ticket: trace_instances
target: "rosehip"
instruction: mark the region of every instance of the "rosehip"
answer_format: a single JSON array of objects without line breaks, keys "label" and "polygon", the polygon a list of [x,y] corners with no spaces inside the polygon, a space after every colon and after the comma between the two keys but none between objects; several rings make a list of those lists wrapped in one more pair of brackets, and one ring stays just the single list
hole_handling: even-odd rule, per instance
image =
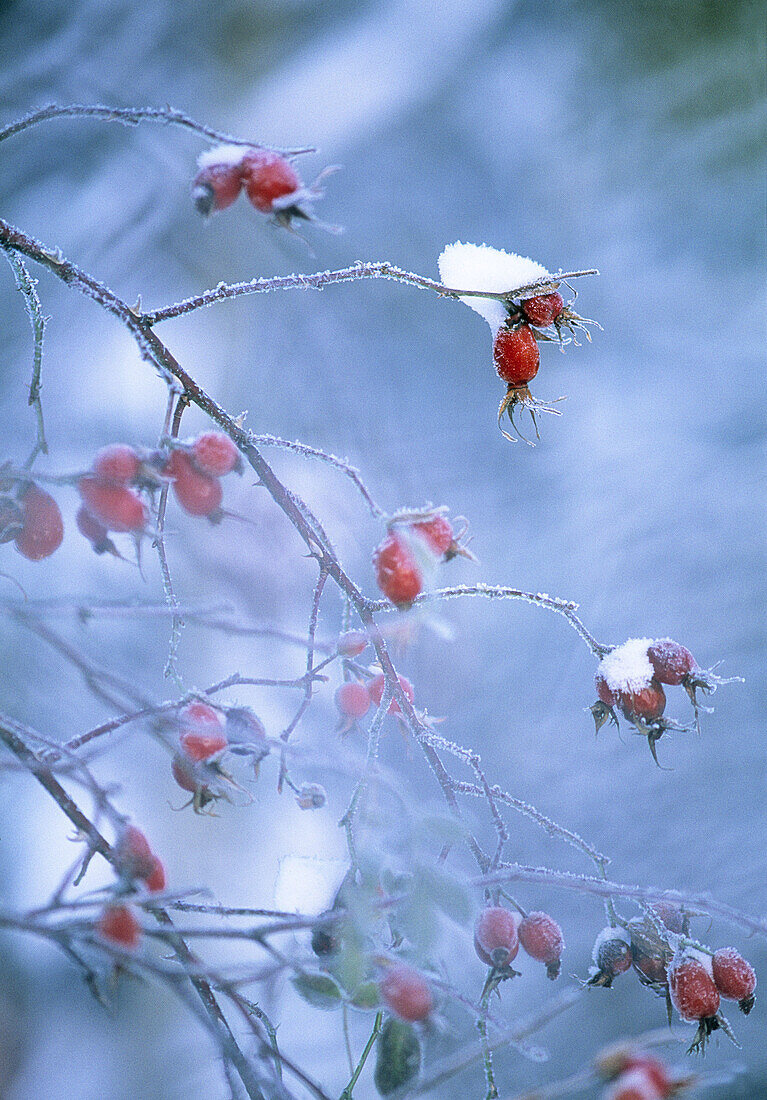
[{"label": "rosehip", "polygon": [[399,533],[394,531],[389,533],[382,543],[374,550],[373,559],[377,582],[384,595],[394,604],[403,610],[408,608],[423,589],[423,577],[411,549]]},{"label": "rosehip", "polygon": [[242,187],[241,163],[247,150],[245,146],[223,145],[207,151],[198,158],[199,171],[193,182],[192,189],[192,200],[199,213],[208,217],[212,212],[226,209],[236,200]]},{"label": "rosehip", "polygon": [[369,709],[371,704],[371,698],[367,686],[361,683],[352,681],[344,684],[339,687],[335,695],[336,705],[343,716],[354,720],[363,717]]},{"label": "rosehip", "polygon": [[667,966],[668,956],[651,953],[632,941],[632,956],[633,964],[642,984],[650,985],[657,989],[668,984]]},{"label": "rosehip", "polygon": [[538,372],[540,357],[537,341],[529,326],[521,325],[515,328],[502,325],[495,336],[493,352],[496,369],[499,376],[512,386],[525,386]]},{"label": "rosehip", "polygon": [[437,557],[449,560],[457,553],[456,543],[452,526],[445,516],[438,514],[427,520],[415,522],[412,526],[412,530],[420,536],[426,542],[430,549]]},{"label": "rosehip", "polygon": [[[370,697],[375,705],[379,706],[383,695],[385,680],[384,674],[379,674],[369,681],[367,686]],[[408,699],[412,703],[414,699],[414,690],[412,684],[405,678],[401,676],[398,678],[400,686]],[[396,699],[393,699],[388,709],[387,713],[392,714],[401,713],[401,709],[399,704]]]},{"label": "rosehip", "polygon": [[220,511],[223,493],[219,479],[197,471],[188,455],[180,449],[174,449],[170,456],[164,470],[165,475],[172,479],[173,489],[180,506],[187,514],[215,519]]},{"label": "rosehip", "polygon": [[672,685],[680,685],[688,674],[698,667],[694,658],[688,649],[669,638],[655,641],[648,647],[648,657],[653,667],[656,680],[663,684]]},{"label": "rosehip", "polygon": [[709,1019],[716,1016],[720,1003],[720,994],[714,982],[711,958],[702,952],[690,948],[677,952],[668,969],[670,993],[672,1002],[682,1019],[689,1022]]},{"label": "rosehip", "polygon": [[147,889],[150,893],[160,893],[165,889],[167,880],[164,865],[158,857],[154,856],[152,858],[153,862],[152,869],[149,874],[145,876],[144,881],[146,885]]},{"label": "rosehip", "polygon": [[34,484],[29,484],[18,502],[22,512],[22,529],[14,538],[16,548],[25,557],[32,561],[39,561],[51,555],[60,545],[63,539],[63,523],[60,509],[51,495]]},{"label": "rosehip", "polygon": [[676,1090],[676,1082],[672,1081],[665,1065],[657,1058],[647,1053],[625,1045],[620,1044],[599,1053],[595,1061],[595,1067],[601,1076],[609,1080],[613,1080],[633,1071],[639,1071],[654,1085],[658,1096],[665,1098],[671,1096]]},{"label": "rosehip", "polygon": [[565,305],[563,297],[556,291],[548,294],[536,296],[522,301],[521,306],[526,318],[530,323],[539,327],[546,327],[554,323],[564,311]]},{"label": "rosehip", "polygon": [[654,721],[662,715],[665,708],[666,698],[663,686],[653,679],[647,686],[635,691],[619,691],[618,696],[618,706],[628,719],[638,718],[647,723]]},{"label": "rosehip", "polygon": [[156,859],[147,839],[141,830],[134,826],[128,824],[122,831],[115,847],[115,851],[121,871],[130,878],[146,879],[153,872]]},{"label": "rosehip", "polygon": [[219,713],[207,704],[200,702],[194,702],[183,708],[179,716],[181,731],[179,740],[182,748],[188,757],[195,763],[206,761],[220,753],[228,747],[228,739]]},{"label": "rosehip", "polygon": [[79,480],[78,489],[87,511],[108,530],[119,532],[130,532],[136,534],[144,530],[149,520],[147,508],[135,491],[123,485],[114,484],[88,474]]},{"label": "rosehip", "polygon": [[650,906],[655,914],[668,930],[678,934],[688,933],[689,920],[687,914],[678,906],[672,903],[663,901]]},{"label": "rosehip", "polygon": [[740,1009],[747,1015],[754,1005],[754,992],[756,985],[756,975],[752,966],[732,946],[716,950],[712,960],[712,968],[714,981],[721,996],[727,999],[738,1001]]},{"label": "rosehip", "polygon": [[210,476],[223,476],[242,466],[239,452],[236,446],[229,436],[221,432],[211,431],[202,434],[195,439],[190,448],[190,453],[193,461],[199,471]]},{"label": "rosehip", "polygon": [[385,974],[379,983],[380,996],[384,1004],[401,1019],[412,1022],[421,1021],[428,1017],[433,1008],[433,998],[427,982],[417,971],[404,964],[398,964]]},{"label": "rosehip", "polygon": [[546,964],[548,977],[553,980],[558,976],[561,968],[560,958],[564,947],[564,943],[561,928],[553,918],[544,912],[532,912],[523,918],[517,930],[519,941],[525,952],[533,958]]},{"label": "rosehip", "polygon": [[474,931],[474,945],[478,958],[487,965],[502,968],[508,966],[518,954],[519,942],[517,931],[518,917],[509,910],[502,907],[488,907],[477,918]]},{"label": "rosehip", "polygon": [[249,149],[244,156],[241,169],[244,186],[248,197],[255,208],[264,213],[272,213],[275,200],[296,192],[302,188],[301,180],[292,166],[284,156],[272,151],[261,149]]},{"label": "rosehip", "polygon": [[631,946],[626,935],[619,928],[607,927],[600,932],[596,939],[592,953],[592,957],[596,970],[587,984],[609,988],[616,976],[629,970],[633,962]]},{"label": "rosehip", "polygon": [[612,708],[617,704],[618,698],[615,692],[609,686],[603,673],[598,669],[595,675],[595,684],[599,700],[608,707]]},{"label": "rosehip", "polygon": [[141,466],[140,456],[132,446],[125,444],[112,444],[101,449],[94,458],[93,469],[94,475],[104,481],[123,485],[134,480],[138,476]]},{"label": "rosehip", "polygon": [[115,547],[108,534],[107,528],[87,510],[85,506],[81,504],[76,515],[76,524],[80,532],[91,544],[94,551],[98,554],[109,552],[115,553]]},{"label": "rosehip", "polygon": [[345,657],[352,658],[359,656],[369,644],[369,638],[365,632],[353,630],[341,634],[338,641],[338,653]]},{"label": "rosehip", "polygon": [[101,938],[129,950],[133,950],[138,946],[141,935],[141,927],[132,910],[126,906],[114,905],[106,908],[101,915],[96,925],[96,931]]},{"label": "rosehip", "polygon": [[218,797],[200,777],[197,768],[187,755],[178,752],[173,758],[171,768],[174,779],[182,789],[192,793],[193,797],[192,801],[195,812],[199,813],[203,812],[206,806]]},{"label": "rosehip", "polygon": [[650,1075],[642,1067],[637,1067],[622,1074],[607,1090],[604,1094],[604,1100],[662,1100],[666,1093],[658,1089]]}]

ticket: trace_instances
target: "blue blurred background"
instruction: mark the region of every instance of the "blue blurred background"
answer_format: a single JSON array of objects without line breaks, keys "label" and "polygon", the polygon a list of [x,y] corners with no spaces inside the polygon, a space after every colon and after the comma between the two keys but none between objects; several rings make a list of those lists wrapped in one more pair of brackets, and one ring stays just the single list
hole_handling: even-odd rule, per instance
[{"label": "blue blurred background", "polygon": [[[321,153],[301,161],[305,176],[339,163],[318,214],[347,228],[341,237],[307,229],[316,256],[243,202],[205,224],[188,201],[200,139],[181,130],[58,120],[7,141],[0,164],[1,213],[148,309],[225,281],[385,259],[432,277],[443,245],[459,238],[519,251],[553,268],[599,267],[602,278],[580,281],[578,310],[605,326],[589,346],[545,349],[535,395],[566,398],[561,419],[545,418],[537,448],[507,444],[494,425],[499,392],[486,325],[462,305],[386,281],[242,299],[163,325],[162,336],[185,366],[229,411],[249,410],[247,426],[348,455],[385,509],[433,501],[469,518],[478,565],[457,561],[445,580],[510,584],[572,598],[600,641],[669,634],[691,648],[701,664],[747,680],[719,691],[700,737],[681,733],[660,741],[661,772],[638,737],[592,736],[593,658],[562,620],[521,604],[454,601],[423,617],[399,665],[447,736],[479,749],[490,777],[607,851],[617,880],[699,891],[755,914],[767,911],[764,714],[764,9],[760,2],[637,2],[252,0],[136,5],[120,0],[0,3],[2,122],[48,101],[174,106],[226,131],[279,146],[317,145]],[[3,940],[0,1094],[10,1099],[229,1096],[214,1049],[168,993],[125,983],[108,1017],[61,958],[32,941]],[[115,740],[93,766],[100,779],[120,777],[119,807],[135,816],[165,858],[174,887],[208,883],[223,903],[271,905],[280,856],[344,857],[339,818],[350,781],[331,781],[329,808],[309,816],[274,794],[275,766],[267,763],[253,803],[209,820],[169,812],[180,801],[161,750],[138,728]],[[40,467],[57,473],[86,467],[95,449],[117,439],[152,444],[161,429],[165,394],[122,330],[94,306],[42,274],[39,288],[48,324],[43,395],[51,454]],[[289,525],[247,479],[227,486],[226,505],[256,521],[256,529],[231,521],[214,530],[169,513],[169,557],[182,601],[231,601],[243,618],[305,631],[313,574]],[[53,737],[67,738],[110,715],[57,653],[6,615],[2,632],[0,706]],[[592,996],[541,1033],[552,1059],[541,1067],[506,1053],[496,1063],[506,1094],[574,1070],[604,1041],[663,1024],[662,1004],[630,980]],[[59,812],[34,785],[5,773],[0,852],[6,902],[20,906],[42,902],[74,854]],[[2,564],[33,598],[162,600],[158,568],[148,553],[146,584],[128,565],[95,557],[74,531],[75,493],[60,496],[69,533],[55,557],[33,566],[4,547]],[[381,534],[342,475],[277,454],[274,465],[323,519],[350,573],[373,594],[370,550]],[[52,625],[90,656],[163,699],[167,621],[99,618],[86,626],[63,612]],[[201,687],[235,670],[252,675],[300,675],[301,651],[272,641],[233,638],[188,626],[179,653],[186,684]],[[29,327],[9,269],[0,278],[3,323],[2,408],[8,458],[22,460],[34,438],[25,396],[31,359]],[[338,1093],[346,1081],[338,1019],[312,1013],[278,983],[265,994],[286,1050]],[[744,1051],[712,1043],[705,1068],[748,1067],[712,1097],[767,1096],[763,1003],[736,1027]],[[586,973],[600,906],[574,894],[519,889],[523,904],[555,910],[566,932],[565,975]],[[587,872],[585,861],[513,819],[509,858]],[[392,729],[383,754],[414,801],[438,808],[435,782]],[[453,927],[440,956],[452,981],[478,992],[482,968],[468,958],[470,933]],[[334,752],[331,687],[298,731],[302,745]],[[253,689],[230,698],[254,704],[273,734],[290,718],[292,699]],[[716,946],[733,942],[764,972],[767,951],[735,929],[699,922],[698,933]],[[549,984],[528,973],[503,995],[508,1018],[540,1004]],[[450,1014],[452,1033],[432,1039],[431,1057],[472,1036],[467,1015]],[[482,1095],[478,1069],[440,1093]],[[329,593],[319,625],[324,638],[337,628],[340,610]],[[667,714],[686,719],[686,699],[673,691]],[[469,807],[488,844],[493,834],[479,807]],[[190,411],[183,431],[199,430],[204,420]],[[354,1043],[363,1041],[368,1019],[355,1022]],[[5,581],[4,604],[19,597]],[[365,1078],[359,1100],[375,1094]]]}]

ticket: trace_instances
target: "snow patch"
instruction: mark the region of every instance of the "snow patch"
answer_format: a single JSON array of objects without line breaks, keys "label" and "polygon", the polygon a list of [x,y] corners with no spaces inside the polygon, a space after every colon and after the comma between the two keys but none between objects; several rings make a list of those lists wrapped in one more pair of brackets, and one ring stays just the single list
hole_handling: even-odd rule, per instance
[{"label": "snow patch", "polygon": [[625,692],[638,692],[649,686],[654,674],[654,670],[648,656],[648,649],[653,640],[648,638],[629,639],[605,656],[600,663],[598,671],[602,674],[609,689],[614,693]]},{"label": "snow patch", "polygon": [[[452,288],[504,293],[548,277],[550,273],[543,265],[529,258],[485,245],[477,245],[458,241],[445,247],[438,260],[440,278],[445,285]],[[460,297],[462,301],[485,319],[495,334],[508,315],[506,307],[498,300],[468,297]]]},{"label": "snow patch", "polygon": [[238,166],[242,161],[245,155],[249,150],[249,145],[221,144],[203,152],[197,157],[197,164],[200,169],[222,166]]}]

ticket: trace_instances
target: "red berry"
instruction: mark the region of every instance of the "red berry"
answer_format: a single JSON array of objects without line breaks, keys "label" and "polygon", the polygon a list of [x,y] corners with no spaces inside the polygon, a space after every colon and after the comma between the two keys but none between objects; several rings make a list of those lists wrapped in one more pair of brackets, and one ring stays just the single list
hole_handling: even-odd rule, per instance
[{"label": "red berry", "polygon": [[546,327],[554,323],[564,310],[565,306],[563,297],[557,292],[538,296],[522,301],[521,306],[526,317],[529,322],[539,327]]},{"label": "red berry", "polygon": [[595,684],[599,700],[612,709],[617,703],[617,696],[608,685],[607,681],[602,672],[598,669],[595,675]]},{"label": "red berry", "polygon": [[379,587],[386,597],[394,604],[404,609],[409,607],[423,589],[423,577],[413,554],[406,542],[398,532],[394,531],[389,533],[382,543],[374,550],[373,562]]},{"label": "red berry", "polygon": [[517,955],[519,948],[519,941],[517,931],[518,917],[509,910],[502,907],[488,907],[479,916],[475,924],[474,935],[474,945],[478,958],[487,965],[501,968],[509,965]]},{"label": "red berry", "polygon": [[646,979],[645,984],[650,984],[656,986],[666,985],[668,981],[667,966],[666,960],[660,955],[650,954],[632,942],[632,954],[633,964],[640,976],[640,980]]},{"label": "red berry", "polygon": [[271,213],[275,200],[299,190],[302,185],[299,177],[287,159],[276,152],[259,149],[252,149],[245,154],[242,164],[242,176],[246,192],[251,203],[262,213]]},{"label": "red berry", "polygon": [[223,731],[219,734],[207,734],[191,732],[181,734],[180,743],[187,756],[194,762],[206,761],[226,749],[228,741]]},{"label": "red berry", "polygon": [[436,515],[429,519],[412,524],[412,530],[420,536],[427,544],[430,550],[437,556],[447,558],[454,555],[455,539],[452,525],[443,515]]},{"label": "red berry", "polygon": [[604,1100],[661,1100],[668,1094],[658,1089],[651,1076],[642,1067],[638,1066],[622,1074],[607,1090],[604,1095]]},{"label": "red berry", "polygon": [[109,531],[139,533],[146,527],[149,517],[146,506],[135,491],[125,486],[111,483],[91,475],[87,475],[78,481],[78,489],[87,511]]},{"label": "red berry", "polygon": [[234,442],[225,434],[221,432],[210,431],[202,434],[195,439],[190,448],[192,459],[199,471],[210,476],[223,476],[240,467],[240,454]]},{"label": "red berry", "polygon": [[546,964],[548,977],[555,980],[560,970],[560,959],[564,944],[561,928],[553,918],[544,912],[532,912],[522,919],[517,930],[520,944],[531,957]]},{"label": "red berry", "polygon": [[[385,678],[383,674],[379,674],[369,681],[367,686],[370,697],[376,706],[380,705],[384,690]],[[400,686],[408,699],[412,703],[414,699],[414,690],[412,684],[405,678],[401,676],[398,678]],[[387,713],[392,714],[401,713],[401,709],[399,703],[393,698]]]},{"label": "red berry", "polygon": [[352,681],[344,684],[339,687],[335,695],[335,702],[341,714],[349,718],[356,719],[363,717],[369,709],[371,704],[371,698],[367,686],[361,683]]},{"label": "red berry", "polygon": [[648,657],[653,667],[656,680],[663,684],[674,685],[680,685],[688,674],[697,668],[697,663],[688,649],[671,639],[662,639],[653,642],[648,649]]},{"label": "red berry", "polygon": [[164,866],[158,857],[153,856],[153,865],[149,874],[145,876],[144,881],[149,892],[154,893],[160,893],[166,888],[166,874]]},{"label": "red berry", "polygon": [[194,702],[183,708],[179,716],[181,730],[180,743],[187,756],[195,763],[205,761],[226,749],[228,741],[221,717],[215,709],[202,702]]},{"label": "red berry", "polygon": [[85,506],[81,504],[76,515],[76,524],[81,534],[91,543],[94,550],[98,555],[114,549],[114,545],[109,538],[107,528],[87,510]]},{"label": "red berry", "polygon": [[713,977],[717,988],[722,997],[739,1002],[742,1010],[747,1014],[753,1006],[756,983],[756,973],[750,964],[735,948],[727,947],[715,951],[712,962]]},{"label": "red berry", "polygon": [[23,556],[32,561],[39,561],[51,555],[60,545],[63,539],[63,523],[60,509],[51,495],[34,484],[29,484],[19,502],[22,515],[22,529],[15,536],[14,540],[16,548]]},{"label": "red berry", "polygon": [[710,957],[698,951],[689,950],[676,953],[668,969],[669,986],[672,1003],[684,1021],[698,1021],[714,1017],[719,1009],[720,1001],[720,994],[714,982]]},{"label": "red berry", "polygon": [[413,1022],[424,1020],[433,1010],[433,998],[428,984],[420,974],[407,965],[399,964],[389,971],[379,983],[379,990],[382,1002],[401,1019]]},{"label": "red berry", "polygon": [[177,754],[173,757],[171,768],[173,776],[178,785],[183,789],[190,792],[196,792],[200,786],[196,772],[193,763],[186,755]]},{"label": "red berry", "polygon": [[156,859],[147,839],[141,830],[134,826],[128,825],[123,830],[115,847],[115,853],[119,862],[120,870],[129,878],[145,879],[152,873]]},{"label": "red berry", "polygon": [[171,478],[175,495],[182,509],[192,516],[214,517],[220,510],[223,494],[219,479],[197,471],[189,456],[184,451],[176,449],[171,454],[164,470],[165,475]]},{"label": "red berry", "polygon": [[218,730],[222,725],[222,719],[218,710],[206,703],[198,700],[190,703],[183,707],[179,715],[179,720],[182,726],[191,728],[208,727]]},{"label": "red berry", "polygon": [[97,933],[103,939],[127,949],[132,950],[137,947],[141,936],[141,928],[132,910],[126,906],[114,905],[106,908],[101,915],[96,926]]},{"label": "red berry", "polygon": [[653,679],[647,686],[635,691],[618,691],[618,705],[625,716],[629,719],[638,718],[646,722],[650,722],[660,717],[665,709],[666,699],[662,686]]},{"label": "red berry", "polygon": [[535,377],[539,369],[540,356],[537,342],[529,326],[522,325],[515,328],[501,326],[496,334],[493,351],[495,364],[498,375],[512,386],[524,385]]},{"label": "red berry", "polygon": [[624,1072],[631,1071],[641,1071],[655,1087],[658,1093],[662,1097],[670,1096],[673,1084],[666,1067],[660,1060],[646,1053],[638,1053],[627,1058]]},{"label": "red berry", "polygon": [[215,211],[226,209],[236,200],[242,187],[242,178],[239,164],[223,164],[204,166],[194,179],[192,186],[192,200],[199,213],[206,217]]},{"label": "red berry", "polygon": [[609,986],[614,977],[629,970],[633,960],[631,946],[623,932],[617,928],[607,927],[599,934],[595,942],[592,954],[593,964],[597,967],[598,973],[592,980],[592,984]]},{"label": "red berry", "polygon": [[675,933],[680,934],[687,932],[687,917],[683,910],[678,906],[669,902],[658,902],[651,907],[655,914],[665,926],[666,928]]},{"label": "red berry", "polygon": [[361,631],[351,630],[340,635],[338,642],[338,653],[345,657],[352,658],[359,656],[369,644],[369,638],[367,634]]},{"label": "red berry", "polygon": [[133,480],[138,476],[141,465],[141,460],[137,452],[132,446],[125,444],[112,444],[100,450],[94,459],[93,468],[94,475],[104,481],[117,484],[125,484]]}]

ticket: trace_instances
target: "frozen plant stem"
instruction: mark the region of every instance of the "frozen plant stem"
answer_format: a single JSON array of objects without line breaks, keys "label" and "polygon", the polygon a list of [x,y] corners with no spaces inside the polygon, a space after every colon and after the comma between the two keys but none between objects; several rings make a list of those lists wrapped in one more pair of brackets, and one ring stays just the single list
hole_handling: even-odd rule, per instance
[{"label": "frozen plant stem", "polygon": [[353,1090],[365,1065],[369,1055],[381,1031],[383,1018],[383,1014],[380,1010],[376,1015],[372,1031],[363,1050],[358,1063],[347,1085],[340,1096],[338,1100],[352,1100]]},{"label": "frozen plant stem", "polygon": [[48,448],[45,435],[42,405],[40,396],[43,342],[46,321],[36,289],[35,282],[31,277],[22,259],[12,250],[6,247],[5,252],[14,273],[18,288],[24,297],[33,334],[33,363],[28,402],[34,409],[37,422],[37,437],[35,447],[26,465],[30,468],[38,453],[48,454]]}]

